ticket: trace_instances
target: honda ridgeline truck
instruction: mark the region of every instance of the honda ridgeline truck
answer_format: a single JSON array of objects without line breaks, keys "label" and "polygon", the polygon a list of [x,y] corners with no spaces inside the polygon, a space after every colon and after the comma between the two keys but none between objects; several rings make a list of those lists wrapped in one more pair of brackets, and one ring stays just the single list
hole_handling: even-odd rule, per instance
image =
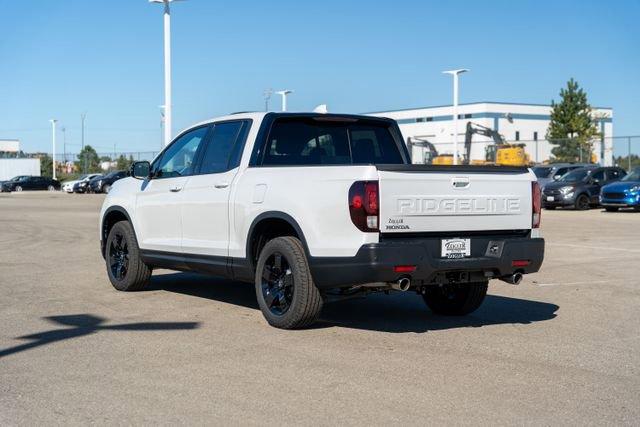
[{"label": "honda ridgeline truck", "polygon": [[315,322],[325,301],[379,291],[416,291],[435,314],[464,315],[477,309],[485,297],[490,278],[518,284],[524,274],[538,271],[543,261],[544,241],[539,234],[541,193],[532,171],[520,167],[412,165],[397,124],[390,119],[351,115],[300,113],[240,113],[204,122],[185,130],[151,162],[134,162],[130,177],[115,182],[104,202],[100,217],[100,241],[109,279],[116,289],[127,292],[145,288],[154,268],[193,271],[254,283],[258,303],[268,323],[279,328],[301,328]]}]

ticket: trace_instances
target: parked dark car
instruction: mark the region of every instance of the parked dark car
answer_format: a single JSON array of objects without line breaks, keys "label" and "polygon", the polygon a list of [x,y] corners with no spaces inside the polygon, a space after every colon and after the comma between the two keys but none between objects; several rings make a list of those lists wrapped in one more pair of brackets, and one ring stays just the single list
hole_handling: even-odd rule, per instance
[{"label": "parked dark car", "polygon": [[100,175],[93,177],[88,176],[83,179],[76,182],[73,186],[73,193],[87,193],[91,191],[90,185],[89,184],[92,179],[103,177],[103,175]]},{"label": "parked dark car", "polygon": [[47,177],[31,176],[17,176],[8,181],[5,181],[0,184],[0,192],[9,192],[16,191],[16,192],[32,190],[46,190],[53,191],[60,190],[60,182]]},{"label": "parked dark car", "polygon": [[573,207],[577,210],[585,210],[591,207],[599,205],[599,197],[602,186],[619,180],[626,175],[626,171],[618,167],[600,167],[593,166],[576,169],[566,174],[556,181],[548,183],[544,188],[542,192],[542,204],[545,209],[554,209],[558,207]]},{"label": "parked dark car", "polygon": [[128,171],[114,171],[104,176],[93,178],[89,183],[90,188],[91,192],[98,193],[108,193],[110,190],[112,185],[117,181],[128,176]]},{"label": "parked dark car", "polygon": [[532,169],[536,176],[540,187],[543,188],[547,184],[562,177],[564,175],[572,170],[584,167],[589,167],[593,165],[583,163],[553,163],[551,164],[535,166]]},{"label": "parked dark car", "polygon": [[640,168],[636,168],[618,182],[611,183],[602,187],[600,197],[600,203],[608,211],[612,212],[616,211],[620,208],[629,207],[633,207],[636,211],[640,211]]}]

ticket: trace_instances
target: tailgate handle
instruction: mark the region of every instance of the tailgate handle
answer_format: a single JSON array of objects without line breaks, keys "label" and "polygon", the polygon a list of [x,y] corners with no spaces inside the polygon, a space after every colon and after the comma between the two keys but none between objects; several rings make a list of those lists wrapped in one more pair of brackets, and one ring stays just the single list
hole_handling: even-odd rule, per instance
[{"label": "tailgate handle", "polygon": [[455,189],[464,189],[468,187],[470,183],[469,178],[467,177],[455,177],[453,178],[452,179],[452,184]]}]

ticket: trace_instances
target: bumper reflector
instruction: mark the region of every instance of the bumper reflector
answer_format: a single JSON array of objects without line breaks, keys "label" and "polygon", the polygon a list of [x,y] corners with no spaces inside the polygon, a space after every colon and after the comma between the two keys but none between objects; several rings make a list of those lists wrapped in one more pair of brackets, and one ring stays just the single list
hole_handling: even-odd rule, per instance
[{"label": "bumper reflector", "polygon": [[396,265],[398,266],[394,266],[394,272],[399,273],[411,273],[415,271],[417,266],[413,265]]},{"label": "bumper reflector", "polygon": [[515,260],[513,261],[512,262],[512,266],[515,267],[523,267],[531,265],[529,260]]}]

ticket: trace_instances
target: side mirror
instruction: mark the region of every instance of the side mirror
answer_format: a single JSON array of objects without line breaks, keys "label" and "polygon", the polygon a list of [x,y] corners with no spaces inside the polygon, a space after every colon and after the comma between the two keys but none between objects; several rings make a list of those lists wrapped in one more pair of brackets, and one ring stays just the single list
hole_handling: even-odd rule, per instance
[{"label": "side mirror", "polygon": [[130,174],[133,177],[137,179],[149,179],[150,175],[151,167],[149,161],[137,161],[132,164]]}]

